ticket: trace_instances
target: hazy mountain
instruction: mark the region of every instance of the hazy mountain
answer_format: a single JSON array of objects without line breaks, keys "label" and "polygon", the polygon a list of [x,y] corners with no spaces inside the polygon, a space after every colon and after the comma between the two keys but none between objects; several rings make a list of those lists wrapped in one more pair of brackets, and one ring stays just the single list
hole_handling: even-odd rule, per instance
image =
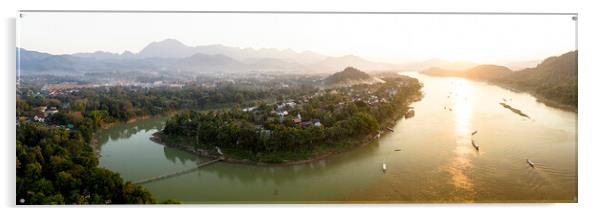
[{"label": "hazy mountain", "polygon": [[507,75],[513,72],[508,68],[503,66],[493,65],[478,65],[478,66],[471,68],[467,70],[449,70],[436,67],[434,68],[430,68],[426,70],[419,72],[424,74],[438,76],[452,76],[463,77],[471,79],[482,80],[489,80],[499,78]]},{"label": "hazy mountain", "polygon": [[77,70],[76,66],[80,60],[78,57],[67,55],[52,55],[47,53],[25,50],[27,49],[17,49],[17,66],[21,71],[26,73],[32,71],[57,71],[72,72]]},{"label": "hazy mountain", "polygon": [[71,55],[55,55],[18,48],[18,51],[20,56],[18,60],[21,73],[25,75],[30,74],[43,74],[66,75],[82,75],[89,72],[96,73],[106,72],[127,71],[135,70],[139,71],[153,70],[166,63],[160,60],[144,59],[103,58],[97,56],[95,57],[82,57]]},{"label": "hazy mountain", "polygon": [[223,55],[228,56],[239,61],[246,62],[251,59],[283,59],[294,60],[295,62],[305,64],[318,62],[326,57],[313,52],[296,52],[290,49],[260,49],[229,47],[230,46],[216,45],[196,46],[194,47],[185,45],[179,41],[172,39],[167,39],[165,40],[151,43],[145,47],[138,53],[136,55],[137,58],[148,58],[152,57],[157,58],[182,58],[191,56],[198,53],[209,55]]},{"label": "hazy mountain", "polygon": [[114,53],[102,51],[95,51],[97,52],[89,53],[76,53],[71,55],[73,56],[86,58],[99,59],[112,59],[127,58],[127,56],[122,55]]},{"label": "hazy mountain", "polygon": [[168,39],[158,42],[153,42],[149,44],[136,54],[136,57],[141,58],[182,58],[189,57],[197,53],[202,53],[197,51],[193,48],[185,45],[179,41],[172,39]]},{"label": "hazy mountain", "polygon": [[378,82],[384,82],[377,78],[371,76],[365,72],[359,70],[353,67],[346,67],[343,71],[337,72],[327,77],[323,80],[324,84],[332,86],[345,85],[349,85],[362,84],[366,83],[368,84]]},{"label": "hazy mountain", "polygon": [[71,55],[54,55],[25,50],[22,54],[22,70],[26,73],[57,73],[82,74],[88,72],[100,73],[105,72],[134,71],[142,72],[147,71],[151,72],[173,70],[182,70],[196,72],[218,71],[223,72],[248,72],[255,71],[301,73],[321,73],[332,72],[350,65],[368,70],[388,70],[395,69],[397,65],[368,61],[356,56],[328,57],[312,52],[296,52],[290,49],[254,49],[248,48],[244,49],[219,45],[198,46],[194,47],[188,46],[174,39],[167,39],[162,41],[150,43],[138,53],[126,51],[121,54],[100,51],[88,53],[78,53]]},{"label": "hazy mountain", "polygon": [[528,68],[494,80],[494,82],[507,86],[517,90],[532,92],[546,99],[563,105],[567,105],[576,108],[577,106],[577,86],[578,74],[577,61],[578,55],[577,51],[572,51],[559,56],[548,58],[533,68]]},{"label": "hazy mountain", "polygon": [[166,66],[172,69],[184,70],[195,71],[200,73],[213,72],[241,72],[241,70],[244,70],[246,65],[236,60],[224,55],[208,55],[198,53],[186,58],[176,59],[173,64]]},{"label": "hazy mountain", "polygon": [[513,61],[505,63],[502,64],[506,66],[514,71],[522,70],[528,68],[534,67],[542,61],[542,59],[538,59],[536,60],[531,60],[517,61]]},{"label": "hazy mountain", "polygon": [[292,60],[287,59],[267,58],[255,58],[253,59],[247,59],[248,66],[254,70],[261,71],[278,71],[295,72],[299,73],[309,71],[309,67],[305,64],[301,64]]}]

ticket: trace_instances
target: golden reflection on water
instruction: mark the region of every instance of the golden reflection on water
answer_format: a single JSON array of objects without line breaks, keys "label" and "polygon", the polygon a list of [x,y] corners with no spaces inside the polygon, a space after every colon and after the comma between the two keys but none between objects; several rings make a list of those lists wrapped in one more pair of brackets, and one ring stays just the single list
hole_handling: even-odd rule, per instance
[{"label": "golden reflection on water", "polygon": [[463,196],[457,198],[467,200],[472,200],[474,193],[474,186],[472,181],[466,173],[472,166],[472,162],[475,152],[471,143],[471,133],[475,130],[472,125],[472,99],[473,89],[471,85],[467,80],[461,79],[456,79],[451,84],[451,91],[449,97],[449,99],[452,105],[453,113],[455,119],[454,123],[455,127],[455,147],[453,151],[453,157],[449,164],[446,165],[445,169],[451,176],[451,183],[458,189],[468,193]]}]

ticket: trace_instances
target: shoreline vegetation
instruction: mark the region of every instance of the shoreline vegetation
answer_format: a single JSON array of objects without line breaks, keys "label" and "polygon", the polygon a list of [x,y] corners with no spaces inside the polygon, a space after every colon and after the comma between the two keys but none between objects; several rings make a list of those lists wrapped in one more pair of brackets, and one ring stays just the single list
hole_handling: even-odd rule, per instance
[{"label": "shoreline vegetation", "polygon": [[164,129],[154,134],[150,139],[159,144],[180,149],[196,155],[207,157],[218,157],[216,146],[220,148],[224,155],[225,162],[267,166],[282,166],[308,163],[373,143],[377,139],[407,113],[409,104],[421,98],[421,85],[417,79],[401,75],[395,75],[391,77],[383,77],[384,83],[351,85],[351,86],[322,89],[312,94],[282,100],[273,104],[259,103],[252,107],[227,109],[218,111],[199,112],[195,111],[183,112],[174,116],[167,121]]},{"label": "shoreline vegetation", "polygon": [[539,94],[533,90],[521,90],[506,84],[501,83],[489,82],[487,83],[489,83],[517,93],[526,93],[532,96],[537,100],[535,101],[542,103],[547,106],[559,109],[566,111],[575,112],[575,114],[578,110],[578,108],[574,106],[566,104],[561,103],[554,100],[552,100],[540,94]]}]

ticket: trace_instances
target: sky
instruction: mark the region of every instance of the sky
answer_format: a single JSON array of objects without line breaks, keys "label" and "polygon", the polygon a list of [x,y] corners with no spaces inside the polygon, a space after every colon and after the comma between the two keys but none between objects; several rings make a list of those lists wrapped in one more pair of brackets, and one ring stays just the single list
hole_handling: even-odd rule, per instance
[{"label": "sky", "polygon": [[126,50],[137,53],[149,43],[170,38],[178,40],[189,46],[219,44],[244,48],[267,48],[290,49],[297,51],[312,51],[331,56],[356,55],[370,60],[397,63],[437,58],[453,61],[469,61],[483,63],[495,63],[537,60],[571,51],[576,49],[576,24],[571,15],[449,15],[417,14],[210,14],[188,13],[57,13],[27,12],[18,21],[17,46],[27,49],[55,54],[102,51],[121,53]]}]

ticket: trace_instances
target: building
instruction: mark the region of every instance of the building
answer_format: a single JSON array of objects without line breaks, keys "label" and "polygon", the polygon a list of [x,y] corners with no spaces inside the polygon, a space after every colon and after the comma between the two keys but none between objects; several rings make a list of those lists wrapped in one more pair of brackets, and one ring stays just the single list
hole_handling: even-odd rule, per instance
[{"label": "building", "polygon": [[42,122],[42,124],[45,120],[45,118],[43,114],[37,114],[39,115],[35,115],[33,119],[34,119],[34,121],[38,122]]},{"label": "building", "polygon": [[300,113],[298,113],[297,117],[293,119],[293,123],[296,124],[302,123],[302,119]]},{"label": "building", "polygon": [[48,106],[39,106],[41,107],[37,107],[33,110],[40,112],[40,113],[44,113],[46,111],[47,107]]},{"label": "building", "polygon": [[44,117],[46,117],[54,114],[59,112],[56,107],[50,107],[50,109],[45,110],[44,115]]},{"label": "building", "polygon": [[248,107],[241,110],[244,112],[249,112],[254,110],[258,107],[254,106],[252,107]]}]

